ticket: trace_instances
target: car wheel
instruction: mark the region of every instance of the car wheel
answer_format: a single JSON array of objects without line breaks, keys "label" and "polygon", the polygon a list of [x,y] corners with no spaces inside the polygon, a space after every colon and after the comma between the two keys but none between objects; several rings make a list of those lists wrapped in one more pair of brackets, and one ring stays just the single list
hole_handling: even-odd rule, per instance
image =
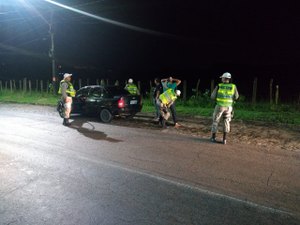
[{"label": "car wheel", "polygon": [[110,111],[109,110],[104,108],[104,110],[103,108],[100,112],[100,118],[102,122],[107,123],[111,122],[111,121],[113,117]]}]

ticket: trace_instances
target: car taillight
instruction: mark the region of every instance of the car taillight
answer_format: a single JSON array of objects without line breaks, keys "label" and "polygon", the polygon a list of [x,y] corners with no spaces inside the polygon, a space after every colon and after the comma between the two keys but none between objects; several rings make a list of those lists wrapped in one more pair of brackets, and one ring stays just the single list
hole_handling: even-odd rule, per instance
[{"label": "car taillight", "polygon": [[123,97],[119,99],[118,102],[118,107],[120,108],[124,108],[125,106],[125,102],[123,98]]}]

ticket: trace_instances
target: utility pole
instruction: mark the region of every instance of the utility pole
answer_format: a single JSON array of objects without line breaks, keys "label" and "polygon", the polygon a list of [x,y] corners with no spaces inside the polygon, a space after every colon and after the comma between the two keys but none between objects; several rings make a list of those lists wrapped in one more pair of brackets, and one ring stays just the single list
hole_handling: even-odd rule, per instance
[{"label": "utility pole", "polygon": [[49,26],[49,31],[51,42],[51,46],[49,52],[49,56],[52,62],[52,82],[53,94],[55,94],[57,93],[56,76],[56,68],[55,63],[56,65],[55,58],[55,52],[54,39],[53,22],[53,12],[52,10]]}]

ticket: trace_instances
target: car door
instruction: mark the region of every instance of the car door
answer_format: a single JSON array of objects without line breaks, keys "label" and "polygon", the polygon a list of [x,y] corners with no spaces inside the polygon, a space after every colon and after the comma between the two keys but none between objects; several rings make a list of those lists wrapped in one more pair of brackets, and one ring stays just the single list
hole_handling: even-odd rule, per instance
[{"label": "car door", "polygon": [[73,99],[72,110],[73,113],[86,113],[86,101],[89,94],[90,88],[91,87],[83,87],[77,91],[76,95]]},{"label": "car door", "polygon": [[88,96],[86,100],[86,112],[90,114],[95,114],[99,113],[100,109],[102,105],[103,97],[103,87],[99,86],[95,86],[97,87],[92,87],[89,92]]}]

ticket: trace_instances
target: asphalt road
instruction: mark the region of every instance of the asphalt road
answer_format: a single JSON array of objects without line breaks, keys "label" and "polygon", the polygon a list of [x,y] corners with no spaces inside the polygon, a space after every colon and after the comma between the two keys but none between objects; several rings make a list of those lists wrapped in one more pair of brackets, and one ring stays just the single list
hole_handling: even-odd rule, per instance
[{"label": "asphalt road", "polygon": [[0,225],[34,225],[38,224],[81,225],[95,224],[114,225],[146,225],[190,224],[255,225],[300,224],[300,151],[291,152],[280,150],[268,151],[254,146],[213,144],[204,138],[177,134],[173,128],[161,130],[126,127],[122,125],[122,120],[115,121],[111,124],[103,124],[92,118],[76,117],[71,127],[64,127],[54,108],[37,106],[0,104]]}]

